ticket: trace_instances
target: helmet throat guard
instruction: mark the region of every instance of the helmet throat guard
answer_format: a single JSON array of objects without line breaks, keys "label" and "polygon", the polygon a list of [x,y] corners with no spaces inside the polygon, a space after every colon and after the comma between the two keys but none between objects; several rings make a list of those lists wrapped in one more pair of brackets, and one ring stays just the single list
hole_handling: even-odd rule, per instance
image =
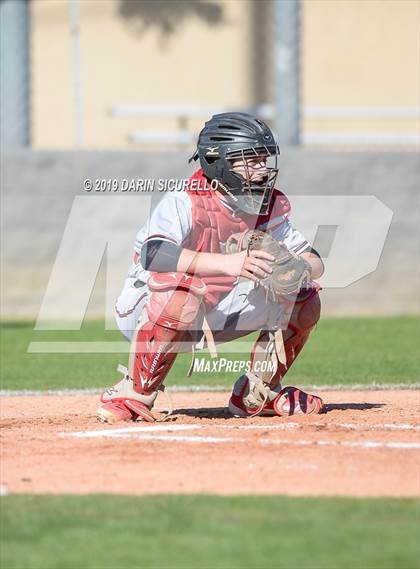
[{"label": "helmet throat guard", "polygon": [[[218,182],[218,190],[224,195],[227,202],[234,210],[253,215],[263,214],[267,213],[278,172],[277,163],[279,148],[269,127],[262,121],[250,115],[243,113],[224,113],[213,117],[205,125],[199,136],[197,151],[189,161],[199,159],[204,174],[207,178]],[[257,169],[251,166],[252,161],[259,158],[273,163]],[[240,169],[234,168],[234,163],[240,163]]]}]

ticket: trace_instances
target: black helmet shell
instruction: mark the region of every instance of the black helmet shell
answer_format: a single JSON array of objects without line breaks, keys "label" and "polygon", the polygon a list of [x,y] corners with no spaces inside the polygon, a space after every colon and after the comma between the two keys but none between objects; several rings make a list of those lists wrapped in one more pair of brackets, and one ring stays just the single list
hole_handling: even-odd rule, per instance
[{"label": "black helmet shell", "polygon": [[231,170],[231,160],[243,158],[244,159],[255,156],[277,156],[279,152],[278,146],[271,130],[263,121],[249,114],[237,112],[215,114],[205,125],[199,135],[197,149],[192,159],[199,159],[205,176],[211,180],[218,180],[219,188],[225,195],[229,203],[236,209],[252,214],[265,213],[268,207],[278,172],[277,168],[267,168],[267,175],[263,182],[254,183]]}]

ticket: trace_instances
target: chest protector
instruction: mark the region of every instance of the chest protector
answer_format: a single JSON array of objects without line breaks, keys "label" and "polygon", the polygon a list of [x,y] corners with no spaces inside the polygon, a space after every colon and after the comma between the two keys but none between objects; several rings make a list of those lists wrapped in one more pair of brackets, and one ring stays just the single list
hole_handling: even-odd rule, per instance
[{"label": "chest protector", "polygon": [[[243,213],[236,215],[221,202],[219,192],[211,189],[209,184],[200,169],[191,177],[186,191],[192,203],[192,231],[182,246],[198,252],[204,252],[221,253],[221,243],[225,242],[232,234],[256,228],[267,231],[272,230],[284,221],[284,216],[288,216],[290,209],[290,204],[286,196],[278,190],[274,190],[270,205],[266,215],[251,215]],[[231,291],[238,277],[219,276],[200,274],[200,278],[206,283],[208,290],[204,300],[208,309],[214,307],[223,295]]]}]

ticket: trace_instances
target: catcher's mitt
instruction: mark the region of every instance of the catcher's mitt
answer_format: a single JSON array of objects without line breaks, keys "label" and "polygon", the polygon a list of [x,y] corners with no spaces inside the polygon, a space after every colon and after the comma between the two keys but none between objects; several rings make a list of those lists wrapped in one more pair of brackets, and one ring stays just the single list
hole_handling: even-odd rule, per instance
[{"label": "catcher's mitt", "polygon": [[262,250],[272,255],[276,259],[273,261],[266,261],[271,267],[273,271],[257,281],[267,292],[267,299],[275,302],[282,298],[292,295],[296,295],[303,288],[309,288],[311,285],[311,265],[305,260],[289,250],[283,243],[276,240],[269,234],[259,230],[249,230],[242,233],[233,234],[228,239],[223,248],[223,252],[227,254],[236,253],[245,250]]}]

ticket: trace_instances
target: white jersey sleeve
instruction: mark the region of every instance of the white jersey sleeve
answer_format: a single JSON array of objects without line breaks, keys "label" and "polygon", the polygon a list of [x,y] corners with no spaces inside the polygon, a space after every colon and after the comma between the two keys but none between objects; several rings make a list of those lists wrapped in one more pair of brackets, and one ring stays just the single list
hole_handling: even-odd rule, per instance
[{"label": "white jersey sleeve", "polygon": [[154,209],[146,222],[137,234],[134,245],[134,250],[136,254],[136,258],[130,267],[128,273],[128,277],[142,280],[146,283],[150,273],[141,266],[140,260],[141,250],[145,243],[152,239],[158,239],[170,242],[180,246],[190,233],[192,228],[192,208],[191,201],[186,192],[174,192],[165,194]]},{"label": "white jersey sleeve", "polygon": [[310,244],[305,238],[298,230],[294,228],[290,221],[287,217],[284,217],[281,223],[275,227],[272,231],[272,236],[276,239],[283,242],[288,248],[290,250],[297,254],[300,254],[307,250],[311,248]]},{"label": "white jersey sleeve", "polygon": [[156,206],[146,223],[140,230],[137,235],[134,247],[136,252],[140,254],[142,246],[149,240],[154,239],[158,239],[171,242],[180,246],[192,230],[192,210],[191,201],[185,192],[173,192],[164,196]]}]

